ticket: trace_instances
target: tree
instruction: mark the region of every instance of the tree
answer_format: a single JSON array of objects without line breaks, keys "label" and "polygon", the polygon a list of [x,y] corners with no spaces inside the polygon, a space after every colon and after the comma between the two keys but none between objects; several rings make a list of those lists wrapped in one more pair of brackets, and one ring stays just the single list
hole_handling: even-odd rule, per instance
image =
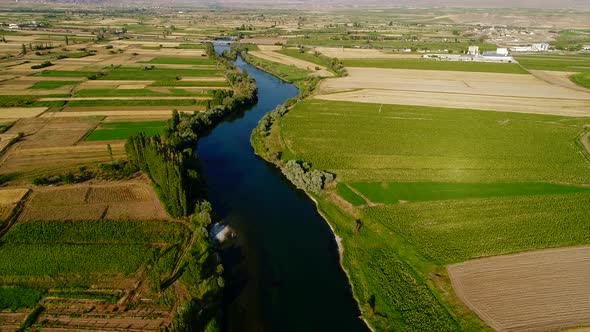
[{"label": "tree", "polygon": [[69,45],[69,40],[67,34],[65,37],[65,41],[66,45]]},{"label": "tree", "polygon": [[23,55],[27,53],[27,50],[25,44],[22,44],[22,51]]},{"label": "tree", "polygon": [[107,149],[109,156],[111,160],[112,163],[114,161],[113,156],[112,148],[110,144],[107,144]]}]

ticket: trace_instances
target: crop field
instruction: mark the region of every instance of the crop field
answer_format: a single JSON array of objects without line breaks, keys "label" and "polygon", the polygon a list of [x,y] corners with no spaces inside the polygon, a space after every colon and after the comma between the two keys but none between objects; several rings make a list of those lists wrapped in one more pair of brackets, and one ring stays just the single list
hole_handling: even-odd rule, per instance
[{"label": "crop field", "polygon": [[43,71],[38,73],[37,76],[48,77],[64,77],[73,78],[86,77],[86,78],[94,76],[100,73],[99,71],[77,71],[55,70],[45,70]]},{"label": "crop field", "polygon": [[[580,141],[590,118],[396,105],[371,104],[316,100],[299,102],[281,121],[282,136],[289,158],[310,162],[314,168],[335,173],[339,182],[333,191],[353,206],[355,212],[339,209],[340,204],[328,195],[319,197],[320,208],[342,239],[345,253],[343,259],[362,309],[372,326],[378,330],[429,329],[444,330],[480,330],[482,326],[469,310],[461,306],[446,275],[444,266],[483,257],[547,248],[590,244],[585,229],[590,221],[586,208],[590,198],[590,160]],[[569,320],[565,326],[575,326],[575,320]]]},{"label": "crop field", "polygon": [[574,90],[570,88],[549,83],[532,75],[438,71],[427,71],[404,69],[348,68],[348,76],[324,81],[320,86],[320,94],[314,97],[324,100],[390,104],[399,104],[423,106],[465,108],[497,111],[548,114],[576,116],[590,116],[590,92]]},{"label": "crop field", "polygon": [[214,68],[190,69],[179,69],[157,68],[146,70],[140,67],[126,67],[124,66],[116,68],[107,74],[99,79],[102,80],[174,80],[178,77],[220,77],[225,73],[221,70]]},{"label": "crop field", "polygon": [[198,91],[194,92],[182,89],[173,88],[171,89],[163,88],[158,90],[152,89],[85,89],[76,91],[75,97],[132,97],[136,96],[140,97],[149,96],[192,96],[205,97],[209,94]]},{"label": "crop field", "polygon": [[449,71],[481,72],[496,73],[519,74],[526,74],[526,71],[516,64],[490,63],[477,62],[441,61],[418,59],[344,59],[343,62],[346,67],[362,67],[373,68],[396,69],[436,70]]},{"label": "crop field", "polygon": [[97,220],[101,219],[118,220],[170,220],[151,188],[143,183],[137,183],[118,184],[99,186],[69,186],[57,188],[38,188],[33,190],[19,217],[20,221],[82,220]]},{"label": "crop field", "polygon": [[[588,176],[590,165],[580,146],[575,142],[584,130],[583,125],[589,122],[588,118],[576,118],[542,115],[406,106],[308,100],[300,103],[283,121],[284,137],[288,147],[299,158],[313,162],[314,167],[336,171],[340,179],[347,182],[370,181],[431,182],[520,182],[557,181],[567,183],[590,183]],[[331,153],[336,149],[338,154]]]},{"label": "crop field", "polygon": [[421,54],[404,53],[399,53],[387,52],[382,50],[376,49],[365,49],[347,48],[325,47],[316,47],[313,49],[317,51],[328,57],[333,58],[337,58],[342,60],[347,59],[419,59],[421,56]]},{"label": "crop field", "polygon": [[35,83],[29,88],[32,89],[54,89],[59,88],[65,86],[75,85],[79,83],[78,81],[40,81]]},{"label": "crop field", "polygon": [[525,68],[531,70],[544,70],[553,71],[576,72],[590,71],[590,55],[523,55],[516,57],[517,61]]},{"label": "crop field", "polygon": [[324,65],[317,63],[319,61],[309,61],[308,57],[300,56],[292,56],[299,53],[296,49],[294,54],[291,50],[277,51],[250,51],[249,54],[258,58],[265,60],[279,63],[283,65],[294,66],[303,70],[310,71],[314,75],[325,77],[331,77],[335,75],[329,71],[328,71]]},{"label": "crop field", "polygon": [[160,64],[177,64],[196,65],[200,65],[215,66],[216,62],[213,60],[206,57],[200,58],[195,58],[189,57],[185,58],[175,57],[159,57],[146,61],[142,61],[139,63]]},{"label": "crop field", "polygon": [[166,125],[166,121],[140,121],[136,122],[113,122],[103,123],[88,136],[86,137],[85,141],[115,140],[127,139],[129,136],[137,134],[141,132],[148,135],[153,135],[162,133]]},{"label": "crop field", "polygon": [[[587,298],[588,292],[586,278],[590,271],[590,267],[587,263],[590,258],[590,247],[569,248],[548,250],[482,259],[449,266],[449,274],[458,295],[492,327],[499,331],[524,330],[547,331],[561,330],[573,326],[590,326],[590,303]],[[487,287],[480,287],[481,283]]]},{"label": "crop field", "polygon": [[[378,203],[391,204],[413,202],[478,198],[512,196],[521,196],[544,195],[581,192],[590,192],[590,187],[567,186],[548,183],[451,183],[426,182],[358,182],[348,184],[373,203]],[[353,204],[356,202],[349,202]]]},{"label": "crop field", "polygon": [[580,73],[573,76],[572,79],[575,83],[583,87],[590,89],[590,71],[585,73]]},{"label": "crop field", "polygon": [[281,78],[290,82],[295,82],[300,81],[306,79],[311,72],[312,71],[300,68],[293,65],[288,65],[277,62],[276,61],[268,60],[250,55],[248,55],[248,62],[260,67],[265,68],[266,71],[273,73]]}]

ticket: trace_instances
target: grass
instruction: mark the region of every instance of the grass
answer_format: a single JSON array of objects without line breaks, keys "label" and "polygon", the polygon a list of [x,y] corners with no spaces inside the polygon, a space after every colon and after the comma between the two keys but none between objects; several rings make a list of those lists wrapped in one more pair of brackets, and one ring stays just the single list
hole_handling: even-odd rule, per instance
[{"label": "grass", "polygon": [[184,90],[182,89],[168,89],[168,93],[164,92],[147,89],[85,89],[76,91],[75,96],[78,97],[131,97],[138,96],[136,97],[149,96],[199,96],[201,97],[208,96],[208,93],[202,93]]},{"label": "grass", "polygon": [[158,57],[147,61],[143,61],[139,63],[154,64],[172,64],[193,65],[202,65],[215,66],[217,61],[204,57]]},{"label": "grass", "polygon": [[301,53],[298,49],[294,49],[291,48],[287,49],[282,49],[275,52],[296,58],[316,64],[321,66],[328,67],[330,66],[330,58],[323,56],[316,56],[315,54],[307,52]]},{"label": "grass", "polygon": [[337,186],[337,194],[344,199],[350,203],[355,206],[359,206],[364,205],[367,203],[363,198],[358,195],[345,184],[343,183],[338,183]]},{"label": "grass", "polygon": [[7,309],[14,311],[25,308],[33,308],[43,295],[43,292],[38,290],[26,287],[18,286],[12,287],[0,287],[0,310]]},{"label": "grass", "polygon": [[[298,102],[280,122],[281,136],[290,151],[290,158],[310,162],[314,168],[335,173],[339,182],[335,189],[337,194],[358,208],[345,213],[329,195],[316,196],[320,210],[327,218],[344,245],[343,264],[349,273],[355,296],[359,302],[363,315],[376,330],[435,331],[482,330],[484,325],[475,315],[461,306],[458,298],[447,290],[450,286],[444,265],[476,258],[544,248],[590,244],[587,231],[590,220],[587,209],[590,198],[590,160],[578,141],[590,119],[530,114],[408,106],[310,100]],[[378,205],[369,206],[347,184]]]},{"label": "grass", "polygon": [[577,74],[572,76],[572,81],[581,86],[586,88],[590,89],[590,70],[589,72],[581,73]]},{"label": "grass", "polygon": [[88,136],[86,137],[85,141],[115,140],[127,139],[131,135],[139,134],[141,132],[151,136],[162,133],[166,125],[166,121],[143,121],[141,122],[115,122],[103,123]]},{"label": "grass", "polygon": [[76,100],[68,101],[67,106],[70,107],[110,107],[108,106],[117,107],[142,106],[184,106],[201,105],[203,101],[199,101],[194,99],[178,99],[156,100],[105,100],[97,99],[95,100]]},{"label": "grass", "polygon": [[224,71],[213,68],[211,69],[184,69],[156,68],[150,70],[146,70],[141,67],[118,67],[99,79],[108,80],[174,80],[179,77],[221,77],[224,75]]},{"label": "grass", "polygon": [[395,204],[401,201],[408,201],[412,202],[446,200],[473,198],[478,198],[512,196],[520,196],[543,195],[583,192],[589,192],[590,188],[586,187],[569,186],[546,183],[450,183],[428,182],[359,182],[350,184],[352,187],[360,192],[371,201],[375,203]]},{"label": "grass", "polygon": [[299,68],[295,66],[291,65],[287,65],[263,59],[250,55],[246,55],[247,61],[255,66],[259,67],[268,72],[274,75],[279,77],[284,80],[295,83],[299,81],[305,80],[311,72],[307,70]]},{"label": "grass", "polygon": [[463,62],[455,61],[440,61],[420,59],[344,59],[343,64],[348,67],[364,67],[377,68],[400,69],[438,70],[451,71],[480,72],[502,73],[519,74],[526,74],[527,72],[521,68],[518,64],[506,63]]},{"label": "grass", "polygon": [[35,96],[21,95],[12,95],[14,96],[6,95],[0,95],[0,107],[15,107],[24,106],[28,104],[30,104],[34,102],[36,98]]},{"label": "grass", "polygon": [[224,81],[197,81],[175,80],[169,80],[165,81],[156,81],[149,86],[156,87],[212,87],[225,87],[229,86],[228,82]]},{"label": "grass", "polygon": [[37,82],[28,89],[54,89],[70,85],[75,85],[79,83],[79,81],[39,81],[41,82]]},{"label": "grass", "polygon": [[77,77],[86,77],[86,78],[95,76],[101,73],[100,72],[86,71],[73,71],[53,70],[45,70],[34,75],[36,76],[49,77],[68,77],[72,78]]},{"label": "grass", "polygon": [[563,71],[572,72],[579,72],[590,71],[590,55],[524,55],[516,57],[517,61],[525,68],[531,70]]}]

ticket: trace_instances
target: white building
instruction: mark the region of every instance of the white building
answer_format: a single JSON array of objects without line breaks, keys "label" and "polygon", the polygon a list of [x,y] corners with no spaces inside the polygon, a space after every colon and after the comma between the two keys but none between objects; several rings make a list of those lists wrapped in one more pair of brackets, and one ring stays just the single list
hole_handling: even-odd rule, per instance
[{"label": "white building", "polygon": [[536,44],[532,44],[531,49],[532,47],[532,51],[548,51],[549,49],[549,44],[545,43],[538,43]]},{"label": "white building", "polygon": [[517,46],[510,48],[511,53],[512,52],[528,52],[532,51],[532,47],[530,46]]},{"label": "white building", "polygon": [[497,48],[496,52],[495,53],[503,56],[507,56],[509,52],[507,48]]},{"label": "white building", "polygon": [[19,28],[18,24],[11,23],[10,25],[9,23],[9,29],[17,29]]},{"label": "white building", "polygon": [[473,55],[478,55],[479,53],[479,47],[477,46],[469,46],[468,51],[468,53],[466,54]]}]

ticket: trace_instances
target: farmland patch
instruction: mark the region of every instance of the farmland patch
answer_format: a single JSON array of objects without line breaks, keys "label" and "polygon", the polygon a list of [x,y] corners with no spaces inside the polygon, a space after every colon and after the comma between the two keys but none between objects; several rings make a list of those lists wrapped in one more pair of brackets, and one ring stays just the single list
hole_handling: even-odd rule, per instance
[{"label": "farmland patch", "polygon": [[590,247],[576,247],[529,252],[515,255],[486,258],[449,266],[448,271],[455,291],[464,302],[492,327],[498,331],[528,330],[543,331],[551,331],[590,325],[590,300],[588,302],[587,277],[590,273]]}]

